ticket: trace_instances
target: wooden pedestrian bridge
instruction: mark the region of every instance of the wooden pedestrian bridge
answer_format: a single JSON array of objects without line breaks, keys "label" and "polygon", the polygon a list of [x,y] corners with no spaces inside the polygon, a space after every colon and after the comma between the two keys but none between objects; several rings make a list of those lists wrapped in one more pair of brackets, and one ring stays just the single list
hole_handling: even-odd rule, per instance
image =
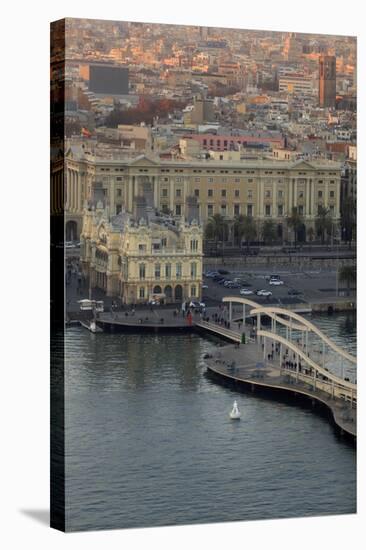
[{"label": "wooden pedestrian bridge", "polygon": [[356,358],[331,340],[328,336],[309,320],[290,309],[272,306],[264,306],[246,298],[229,296],[223,298],[220,313],[194,321],[197,328],[225,339],[236,344],[220,348],[218,352],[206,360],[208,372],[221,381],[236,386],[245,386],[253,391],[263,390],[300,396],[311,400],[312,405],[321,403],[331,412],[335,425],[344,433],[356,438],[357,395],[356,374]]}]

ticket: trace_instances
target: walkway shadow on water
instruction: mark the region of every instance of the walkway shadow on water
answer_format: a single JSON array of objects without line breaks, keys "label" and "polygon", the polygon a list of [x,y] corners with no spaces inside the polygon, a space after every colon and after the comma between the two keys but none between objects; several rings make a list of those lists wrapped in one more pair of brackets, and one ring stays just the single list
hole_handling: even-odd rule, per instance
[{"label": "walkway shadow on water", "polygon": [[23,509],[19,510],[23,515],[27,516],[32,519],[37,521],[42,524],[48,527],[49,527],[50,523],[50,511],[46,509]]}]

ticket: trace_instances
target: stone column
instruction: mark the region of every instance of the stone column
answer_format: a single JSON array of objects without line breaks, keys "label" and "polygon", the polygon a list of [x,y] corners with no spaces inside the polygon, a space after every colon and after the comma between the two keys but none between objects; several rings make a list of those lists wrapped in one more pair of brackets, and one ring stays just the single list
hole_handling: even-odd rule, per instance
[{"label": "stone column", "polygon": [[170,210],[174,212],[174,182],[172,178],[171,177],[170,181],[169,198]]},{"label": "stone column", "polygon": [[159,207],[159,195],[158,182],[156,177],[154,175],[152,178],[153,191],[154,201],[154,207],[158,209]]},{"label": "stone column", "polygon": [[291,177],[289,182],[288,189],[288,215],[291,215],[292,211],[293,193],[292,194],[293,182]]},{"label": "stone column", "polygon": [[308,179],[306,179],[305,182],[305,198],[304,209],[304,213],[305,217],[308,217],[309,213],[309,186]]},{"label": "stone column", "polygon": [[69,210],[70,206],[70,172],[68,168],[66,171],[66,197],[65,206],[65,210]]},{"label": "stone column", "polygon": [[264,182],[262,182],[261,178],[259,178],[258,185],[258,194],[257,192],[258,200],[258,217],[263,217],[263,212],[264,192]]},{"label": "stone column", "polygon": [[329,182],[328,178],[325,182],[325,189],[324,206],[326,208],[328,208],[329,200]]},{"label": "stone column", "polygon": [[335,205],[335,212],[334,214],[337,219],[341,218],[340,217],[340,180],[338,179],[336,180],[335,189],[335,196],[336,200]]},{"label": "stone column", "polygon": [[277,201],[277,195],[276,197],[277,189],[277,185],[275,181],[273,182],[272,195],[273,193],[272,200],[272,218],[277,217],[276,207]]},{"label": "stone column", "polygon": [[310,202],[311,206],[311,216],[313,217],[316,210],[315,207],[315,180],[310,180],[311,182]]},{"label": "stone column", "polygon": [[129,212],[132,212],[132,207],[133,203],[132,198],[133,200],[134,185],[134,181],[135,177],[133,176],[129,176],[128,187],[127,206],[127,208]]}]

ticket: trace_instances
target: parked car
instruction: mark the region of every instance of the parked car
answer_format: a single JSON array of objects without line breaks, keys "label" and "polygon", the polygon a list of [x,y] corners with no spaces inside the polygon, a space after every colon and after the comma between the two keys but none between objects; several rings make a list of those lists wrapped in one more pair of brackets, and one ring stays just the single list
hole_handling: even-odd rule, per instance
[{"label": "parked car", "polygon": [[272,292],[268,290],[262,289],[258,290],[256,292],[257,297],[258,296],[262,296],[267,297],[272,296]]},{"label": "parked car", "polygon": [[230,272],[224,269],[219,269],[217,270],[219,274],[224,275],[228,275],[229,273]]},{"label": "parked car", "polygon": [[214,277],[219,275],[217,271],[209,271],[205,273],[204,272],[204,276],[208,278],[214,278]]},{"label": "parked car", "polygon": [[232,281],[228,281],[223,285],[227,288],[231,288],[229,289],[236,288],[240,288],[240,285],[239,284]]},{"label": "parked car", "polygon": [[240,294],[245,296],[249,295],[253,295],[254,294],[252,290],[245,288],[241,288],[240,293]]},{"label": "parked car", "polygon": [[301,291],[296,289],[291,288],[288,290],[288,294],[292,296],[294,296],[301,295],[302,293]]},{"label": "parked car", "polygon": [[208,285],[204,284],[202,284],[202,289],[208,289],[209,288]]},{"label": "parked car", "polygon": [[270,279],[269,283],[270,285],[279,286],[284,284],[284,282],[282,280],[278,279]]},{"label": "parked car", "polygon": [[225,280],[225,282],[223,283],[225,287],[232,284],[234,282],[231,280]]}]

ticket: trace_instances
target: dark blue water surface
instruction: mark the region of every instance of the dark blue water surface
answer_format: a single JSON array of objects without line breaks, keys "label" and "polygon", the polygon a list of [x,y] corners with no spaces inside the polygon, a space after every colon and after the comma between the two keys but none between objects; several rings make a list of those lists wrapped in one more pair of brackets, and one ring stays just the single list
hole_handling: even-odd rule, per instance
[{"label": "dark blue water surface", "polygon": [[[203,355],[216,347],[214,342],[190,334],[91,334],[83,328],[73,327],[66,332],[66,529],[71,530],[117,528],[332,514],[353,513],[356,509],[356,454],[354,448],[338,438],[328,420],[307,409],[233,391],[215,384],[206,377]],[[331,318],[312,318],[326,330],[328,324],[333,337],[351,351],[355,349],[355,323],[353,317],[338,315]],[[240,422],[233,422],[227,417],[235,397],[243,414]],[[343,329],[348,318],[348,332]]]}]

